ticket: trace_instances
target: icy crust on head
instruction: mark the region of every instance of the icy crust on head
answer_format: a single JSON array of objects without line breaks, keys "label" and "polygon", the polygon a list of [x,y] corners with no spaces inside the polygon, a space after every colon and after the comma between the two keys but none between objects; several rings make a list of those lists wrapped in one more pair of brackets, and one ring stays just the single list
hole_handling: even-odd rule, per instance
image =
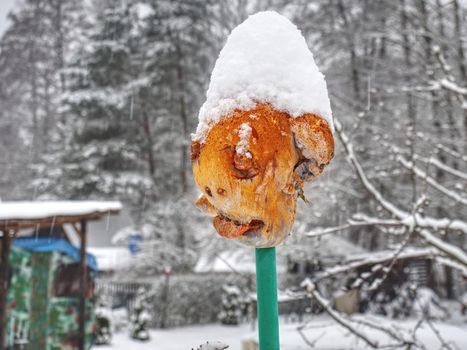
[{"label": "icy crust on head", "polygon": [[235,109],[246,110],[253,108],[257,103],[269,103],[276,109],[287,113],[294,118],[307,113],[315,114],[325,119],[333,130],[332,115],[325,79],[315,63],[312,55],[301,32],[286,18],[273,11],[265,11],[251,16],[233,30],[219,56],[212,73],[206,100],[199,112],[199,124],[193,139],[203,142],[208,130],[222,118],[232,113]]}]

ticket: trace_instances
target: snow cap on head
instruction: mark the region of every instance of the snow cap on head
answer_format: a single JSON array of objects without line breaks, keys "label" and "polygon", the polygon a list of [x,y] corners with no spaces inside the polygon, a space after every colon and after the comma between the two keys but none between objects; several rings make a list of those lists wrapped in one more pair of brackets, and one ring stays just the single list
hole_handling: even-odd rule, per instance
[{"label": "snow cap on head", "polygon": [[233,30],[219,56],[212,73],[206,100],[199,112],[199,124],[193,139],[203,142],[208,130],[222,118],[227,116],[236,109],[247,110],[254,107],[256,103],[269,103],[276,109],[287,113],[293,117],[298,117],[304,114],[310,113],[318,115],[327,121],[331,129],[333,129],[332,114],[324,76],[319,70],[301,32],[286,18],[273,11],[265,11],[252,15]]}]

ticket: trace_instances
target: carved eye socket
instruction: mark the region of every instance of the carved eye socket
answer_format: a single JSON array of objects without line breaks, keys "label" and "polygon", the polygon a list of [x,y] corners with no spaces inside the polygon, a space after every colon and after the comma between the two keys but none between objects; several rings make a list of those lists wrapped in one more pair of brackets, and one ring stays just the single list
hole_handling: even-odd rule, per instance
[{"label": "carved eye socket", "polygon": [[[259,167],[254,159],[254,157],[249,151],[247,154],[241,153],[237,153],[234,147],[227,146],[222,150],[228,153],[227,154],[233,175],[235,177],[238,179],[250,179],[258,175],[259,171]],[[251,157],[247,157],[248,153]]]},{"label": "carved eye socket", "polygon": [[259,172],[258,167],[254,159],[252,154],[249,152],[245,154],[241,153],[234,152],[233,161],[234,172],[234,176],[240,179],[249,179],[255,177]]}]

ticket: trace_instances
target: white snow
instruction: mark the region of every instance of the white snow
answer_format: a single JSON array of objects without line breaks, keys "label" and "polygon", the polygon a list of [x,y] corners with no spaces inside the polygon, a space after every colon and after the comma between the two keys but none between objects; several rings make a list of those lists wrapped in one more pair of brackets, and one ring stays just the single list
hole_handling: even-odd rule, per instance
[{"label": "white snow", "polygon": [[248,147],[250,139],[252,133],[252,129],[250,125],[247,123],[242,123],[239,130],[239,135],[240,139],[236,147],[236,153],[241,154],[251,159],[252,157],[251,153],[248,151]]},{"label": "white snow", "polygon": [[100,271],[114,271],[128,266],[132,262],[132,257],[127,247],[87,247],[88,252],[95,256],[99,270]]},{"label": "white snow", "polygon": [[133,8],[135,11],[138,17],[138,19],[144,19],[154,14],[154,12],[153,8],[149,5],[142,2],[139,2],[135,4]]},{"label": "white snow", "polygon": [[200,346],[197,350],[223,350],[228,348],[230,347],[226,344],[218,341],[210,342],[209,341],[204,344]]},{"label": "white snow", "polygon": [[236,109],[245,110],[252,108],[257,103],[269,103],[278,110],[286,112],[293,117],[297,117],[307,113],[314,113],[325,119],[333,129],[332,113],[325,80],[323,75],[318,68],[303,36],[296,26],[286,18],[273,11],[264,11],[251,16],[233,30],[219,56],[212,73],[206,100],[199,112],[199,124],[193,139],[203,142],[208,129],[222,118],[227,116]]},{"label": "white snow", "polygon": [[[207,324],[161,330],[150,330],[151,340],[147,342],[133,341],[126,332],[116,333],[113,338],[111,346],[99,346],[103,350],[126,350],[130,349],[149,350],[159,349],[166,350],[184,350],[195,349],[210,339],[218,341],[229,345],[228,350],[242,350],[241,342],[246,339],[257,339],[256,333],[251,331],[250,326],[245,324],[238,326],[225,326],[217,324]],[[324,315],[315,316],[303,329],[303,333],[309,341],[315,342],[315,349],[328,350],[341,349],[366,350],[371,348],[351,334],[345,329],[334,322],[330,317]],[[403,320],[392,320],[382,317],[363,315],[359,319],[391,330],[405,338],[411,339],[411,329],[416,329],[416,339],[422,343],[427,350],[439,350],[441,346],[440,341],[426,322],[417,327],[417,319]],[[308,350],[312,348],[305,343],[297,330],[300,325],[296,323],[281,324],[280,332],[281,350]],[[437,321],[432,323],[444,339],[452,345],[454,349],[467,349],[467,331],[460,327]],[[360,331],[365,331],[377,340],[381,348],[389,344],[394,346],[390,349],[399,350],[406,349],[407,345],[396,346],[384,332],[362,325],[358,325]]]},{"label": "white snow", "polygon": [[226,326],[215,324],[199,325],[167,329],[150,330],[151,341],[147,342],[143,342],[132,340],[126,332],[114,334],[111,345],[98,347],[102,350],[127,350],[131,349],[146,350],[187,350],[196,349],[207,341],[215,341],[224,343],[230,346],[226,350],[240,350],[241,337],[249,332],[249,325],[233,326]]},{"label": "white snow", "polygon": [[453,82],[446,79],[441,79],[441,81],[439,83],[442,87],[453,92],[458,93],[456,94],[467,96],[467,88],[464,88],[460,86]]},{"label": "white snow", "polygon": [[96,213],[104,213],[118,211],[122,209],[121,203],[116,201],[109,202],[103,201],[13,201],[11,202],[0,202],[0,220],[27,219],[37,219],[48,218],[56,216],[69,216],[84,215]]}]

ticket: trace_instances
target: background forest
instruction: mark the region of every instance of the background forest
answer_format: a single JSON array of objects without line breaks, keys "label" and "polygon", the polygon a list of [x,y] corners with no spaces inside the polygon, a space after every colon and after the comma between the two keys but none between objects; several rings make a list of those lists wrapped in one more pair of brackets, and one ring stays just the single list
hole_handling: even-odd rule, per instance
[{"label": "background forest", "polygon": [[215,237],[210,222],[192,205],[198,194],[192,178],[189,147],[214,63],[230,31],[250,14],[262,10],[273,9],[291,19],[303,33],[319,67],[326,77],[336,126],[336,157],[321,177],[305,189],[306,202],[301,202],[292,242],[336,234],[369,251],[390,250],[396,259],[409,246],[431,249],[443,269],[443,283],[438,293],[447,298],[459,298],[466,289],[461,276],[467,276],[467,66],[466,50],[467,2],[459,0],[322,1],[230,0],[95,0],[24,0],[9,15],[9,25],[0,40],[0,194],[1,200],[34,199],[120,199],[129,210],[134,224],[144,235],[143,251],[130,271],[142,277],[159,273],[168,265],[175,271],[189,272],[201,254],[220,251],[230,245]]}]

